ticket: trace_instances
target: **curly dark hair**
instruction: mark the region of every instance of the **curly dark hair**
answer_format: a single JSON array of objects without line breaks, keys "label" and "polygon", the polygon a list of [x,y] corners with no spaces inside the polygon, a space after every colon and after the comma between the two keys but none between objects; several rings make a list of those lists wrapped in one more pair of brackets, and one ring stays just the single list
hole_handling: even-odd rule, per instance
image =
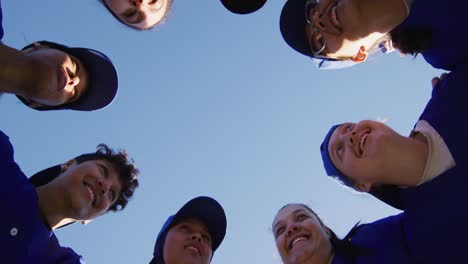
[{"label": "curly dark hair", "polygon": [[115,203],[110,206],[109,210],[114,212],[122,210],[125,208],[129,200],[133,195],[136,189],[139,185],[138,179],[137,179],[140,173],[136,167],[134,163],[133,159],[129,158],[127,153],[125,150],[121,150],[115,151],[107,146],[106,144],[99,144],[95,153],[84,154],[74,158],[78,164],[86,161],[93,160],[103,160],[107,161],[113,165],[117,172],[122,186],[122,189]]}]

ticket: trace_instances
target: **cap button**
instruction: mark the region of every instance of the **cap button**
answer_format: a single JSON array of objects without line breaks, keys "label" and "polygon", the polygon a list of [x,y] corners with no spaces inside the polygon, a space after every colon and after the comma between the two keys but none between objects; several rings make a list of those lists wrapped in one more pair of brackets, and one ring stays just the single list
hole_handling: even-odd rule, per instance
[{"label": "cap button", "polygon": [[12,228],[10,231],[10,235],[12,236],[16,236],[18,232],[18,229],[16,228]]}]

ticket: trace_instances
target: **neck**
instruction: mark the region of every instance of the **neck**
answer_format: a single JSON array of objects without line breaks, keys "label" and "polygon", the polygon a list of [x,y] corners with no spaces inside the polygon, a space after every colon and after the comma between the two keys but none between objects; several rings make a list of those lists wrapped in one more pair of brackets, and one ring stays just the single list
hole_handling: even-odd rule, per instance
[{"label": "neck", "polygon": [[24,97],[29,97],[30,91],[34,90],[35,76],[36,63],[22,52],[0,43],[0,93],[9,93],[18,95]]},{"label": "neck", "polygon": [[[405,187],[413,187],[418,184],[423,176],[429,152],[429,147],[427,141],[423,135],[418,133],[413,137],[405,137],[398,145],[398,155],[393,155],[393,158],[389,165],[384,171],[389,172],[383,175],[381,183],[384,184],[390,184]],[[398,164],[398,166],[394,165]]]},{"label": "neck", "polygon": [[408,10],[404,1],[405,0],[358,0],[358,6],[361,16],[366,21],[362,21],[368,26],[362,28],[368,32],[378,32],[384,34],[388,33],[400,24],[405,20],[408,14]]},{"label": "neck", "polygon": [[57,197],[60,197],[58,192],[56,192],[51,184],[47,184],[36,188],[36,191],[38,195],[39,205],[39,209],[45,220],[51,229],[55,229],[74,221],[73,219],[66,217],[65,213],[66,211],[66,205],[63,199],[57,199]]}]

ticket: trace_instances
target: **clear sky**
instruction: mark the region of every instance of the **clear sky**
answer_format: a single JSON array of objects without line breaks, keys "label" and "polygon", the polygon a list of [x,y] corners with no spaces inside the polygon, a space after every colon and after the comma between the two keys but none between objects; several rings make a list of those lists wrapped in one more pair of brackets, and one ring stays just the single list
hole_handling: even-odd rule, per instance
[{"label": "clear sky", "polygon": [[90,263],[147,263],[151,258],[156,235],[165,220],[191,198],[201,195],[212,196],[222,204],[228,217],[228,228],[225,240],[215,254],[212,264],[259,264],[280,263],[271,232],[271,222],[278,209],[286,203],[303,202],[314,208],[339,235],[343,235],[358,221],[369,222],[398,212],[366,195],[353,193],[326,177],[319,153],[319,145],[331,125],[340,122],[366,119],[387,118],[390,126],[400,133],[407,135],[420,115],[431,92],[430,79],[441,72],[432,68],[421,58],[402,57],[396,53],[376,58],[365,64],[342,70],[326,71],[317,70],[310,60],[289,48],[282,40],[278,27],[279,16],[284,0],[271,0],[258,12],[245,16],[231,14],[217,1],[176,0],[166,23],[153,30],[139,33],[118,23],[97,0],[63,1],[3,0],[2,4],[4,16],[5,44],[17,48],[38,40],[49,40],[73,46],[94,48],[105,53],[113,60],[119,73],[119,92],[113,104],[103,110],[85,113],[70,111],[38,112],[25,107],[14,96],[5,95],[0,98],[1,129],[8,135],[15,148],[15,158],[25,173],[29,175],[83,153],[94,151],[97,144],[102,143],[128,150],[141,170],[141,186],[124,212],[107,214],[85,226],[75,224],[56,232],[62,244],[71,247]]}]

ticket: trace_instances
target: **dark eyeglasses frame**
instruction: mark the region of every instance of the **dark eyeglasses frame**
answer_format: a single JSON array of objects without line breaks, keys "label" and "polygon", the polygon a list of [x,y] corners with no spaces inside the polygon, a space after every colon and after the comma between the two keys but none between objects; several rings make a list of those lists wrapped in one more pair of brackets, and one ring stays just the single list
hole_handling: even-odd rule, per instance
[{"label": "dark eyeglasses frame", "polygon": [[311,32],[311,36],[308,40],[309,47],[314,57],[319,58],[323,58],[327,59],[329,58],[325,56],[320,54],[326,47],[326,41],[323,37],[323,45],[320,49],[316,50],[315,51],[313,39],[315,36],[316,31],[320,30],[314,25],[312,21],[309,20],[309,16],[311,9],[317,8],[319,4],[319,0],[307,0],[305,4],[305,17],[308,24],[312,27],[315,32]]}]

